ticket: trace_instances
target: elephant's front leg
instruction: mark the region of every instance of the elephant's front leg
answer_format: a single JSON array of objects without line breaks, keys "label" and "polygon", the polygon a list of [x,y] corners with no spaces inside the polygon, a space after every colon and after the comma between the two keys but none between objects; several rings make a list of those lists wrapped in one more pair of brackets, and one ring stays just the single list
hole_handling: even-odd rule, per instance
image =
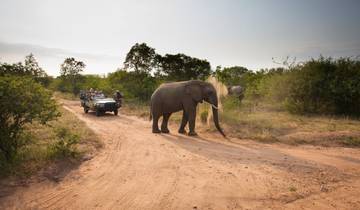
[{"label": "elephant's front leg", "polygon": [[188,113],[190,114],[188,114],[189,126],[189,131],[188,135],[191,136],[195,136],[198,134],[195,132],[195,128],[196,112],[196,106],[195,108],[191,108]]},{"label": "elephant's front leg", "polygon": [[169,133],[168,125],[168,121],[171,114],[172,113],[167,113],[169,114],[163,114],[163,118],[161,128],[161,132],[164,133]]},{"label": "elephant's front leg", "polygon": [[185,109],[183,112],[182,121],[178,132],[182,134],[185,134],[186,132],[185,127],[188,121],[188,116],[186,112],[185,113]]}]

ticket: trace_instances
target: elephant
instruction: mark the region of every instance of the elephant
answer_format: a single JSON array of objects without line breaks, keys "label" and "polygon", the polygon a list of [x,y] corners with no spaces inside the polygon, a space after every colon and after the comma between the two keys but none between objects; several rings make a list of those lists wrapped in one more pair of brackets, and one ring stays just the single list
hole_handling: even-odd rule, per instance
[{"label": "elephant", "polygon": [[[197,135],[195,131],[196,109],[198,103],[202,103],[204,101],[212,105],[213,119],[216,129],[225,137],[226,137],[219,124],[218,113],[218,102],[217,93],[213,85],[207,82],[196,80],[188,80],[190,81],[174,82],[163,84],[155,90],[151,97],[150,116],[150,120],[153,119],[152,130],[153,133],[169,133],[168,125],[168,121],[171,114],[182,110],[183,112],[181,124],[178,132],[182,134],[186,134],[185,126],[189,123],[189,130],[188,135],[193,136]],[[158,126],[158,121],[161,116],[163,117],[161,127],[161,131]]]},{"label": "elephant", "polygon": [[226,87],[228,88],[228,93],[229,95],[233,95],[237,97],[238,97],[238,98],[241,102],[244,97],[244,90],[242,86],[238,85],[234,86],[230,86]]}]

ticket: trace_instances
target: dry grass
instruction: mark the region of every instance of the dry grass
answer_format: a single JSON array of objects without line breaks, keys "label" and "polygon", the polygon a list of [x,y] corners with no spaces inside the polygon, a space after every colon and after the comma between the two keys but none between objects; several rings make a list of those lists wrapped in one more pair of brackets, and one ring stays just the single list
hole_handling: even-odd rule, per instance
[{"label": "dry grass", "polygon": [[128,99],[124,99],[122,105],[121,109],[120,107],[121,112],[127,115],[131,115],[140,117],[146,120],[150,119],[149,118],[150,109],[149,107],[149,103],[141,102],[140,102],[136,100]]},{"label": "dry grass", "polygon": [[[250,139],[266,143],[279,142],[295,145],[298,144],[307,144],[327,146],[360,146],[360,121],[344,117],[326,116],[306,116],[294,115],[287,112],[283,111],[276,106],[269,104],[261,104],[255,105],[247,100],[241,104],[233,98],[229,97],[223,100],[223,109],[220,113],[220,118],[221,124],[228,136],[240,139]],[[139,116],[147,120],[149,119],[149,106],[144,103],[140,103],[133,101],[126,101],[121,111],[125,114]],[[210,132],[217,132],[212,122],[208,124],[202,118],[206,118],[206,112],[211,112],[208,105],[203,103],[198,106],[197,123],[197,129],[204,130]],[[170,119],[171,123],[179,125],[182,117],[182,112],[178,112],[173,114]]]},{"label": "dry grass", "polygon": [[271,109],[269,104],[264,105],[260,105],[250,108],[246,105],[247,102],[236,105],[239,107],[234,107],[233,104],[227,106],[225,101],[225,109],[222,114],[222,120],[228,128],[228,132],[234,137],[259,140],[265,142],[272,142],[277,141],[289,144],[303,144],[303,143],[327,146],[333,145],[360,146],[360,144],[356,144],[357,140],[360,136],[360,121],[358,120],[344,117],[326,116],[307,116],[293,115],[277,109]]},{"label": "dry grass", "polygon": [[[20,150],[14,163],[8,167],[8,170],[4,171],[0,175],[4,177],[11,175],[17,177],[27,177],[31,175],[35,172],[63,159],[75,163],[80,162],[83,155],[90,155],[102,147],[102,144],[95,134],[81,121],[71,113],[59,106],[62,115],[56,120],[49,123],[49,125],[42,125],[38,123],[33,123],[26,126],[23,138],[29,143]],[[77,142],[74,146],[72,153],[76,154],[70,157],[65,157],[57,154],[57,151],[53,148],[59,140],[58,133],[59,129],[65,130],[70,134],[77,137]]]},{"label": "dry grass", "polygon": [[56,98],[60,98],[68,100],[79,100],[79,96],[77,96],[71,93],[68,93],[56,91],[54,93],[53,91],[53,96]]}]

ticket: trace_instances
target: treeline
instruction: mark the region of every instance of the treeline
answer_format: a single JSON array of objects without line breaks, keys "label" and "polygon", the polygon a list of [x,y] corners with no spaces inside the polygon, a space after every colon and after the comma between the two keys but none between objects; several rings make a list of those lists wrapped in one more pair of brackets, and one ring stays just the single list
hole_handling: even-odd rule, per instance
[{"label": "treeline", "polygon": [[245,89],[245,99],[276,105],[292,113],[301,114],[317,114],[340,115],[360,117],[360,60],[349,58],[341,58],[337,59],[329,58],[325,58],[321,56],[320,58],[296,64],[287,65],[282,68],[276,68],[257,71],[255,72],[242,67],[218,68],[215,72],[216,77],[222,82],[227,85],[242,85]]},{"label": "treeline", "polygon": [[184,54],[169,54],[161,55],[157,54],[154,48],[148,46],[144,43],[140,44],[136,43],[128,52],[123,66],[114,72],[103,77],[96,75],[83,75],[79,74],[85,66],[79,65],[80,70],[64,70],[62,65],[61,76],[53,81],[51,87],[55,90],[77,94],[80,89],[96,88],[109,94],[116,90],[122,91],[126,98],[131,98],[143,101],[148,101],[152,93],[161,83],[173,81],[181,81],[193,79],[206,80],[211,74],[227,86],[240,85],[245,89],[245,100],[261,103],[275,104],[279,107],[292,113],[303,114],[329,114],[353,116],[360,116],[360,111],[359,107],[360,101],[360,60],[353,58],[341,58],[337,59],[321,57],[304,62],[298,63],[285,61],[282,67],[255,71],[239,66],[227,67],[223,68],[219,66],[212,72],[209,61],[188,56]]},{"label": "treeline", "polygon": [[[52,89],[64,92],[71,92],[77,95],[81,89],[88,89],[90,88],[99,89],[109,94],[115,90],[120,90],[128,98],[134,98],[143,101],[148,101],[152,93],[161,83],[169,81],[181,81],[195,79],[204,80],[212,74],[210,63],[206,60],[191,57],[184,54],[165,54],[164,56],[157,54],[154,48],[148,46],[144,43],[140,44],[136,43],[128,52],[122,67],[104,77],[97,75],[82,75],[80,74],[85,66],[78,64],[76,60],[72,58],[67,59],[61,66],[60,76],[53,81]],[[72,59],[72,63],[68,60]]]}]

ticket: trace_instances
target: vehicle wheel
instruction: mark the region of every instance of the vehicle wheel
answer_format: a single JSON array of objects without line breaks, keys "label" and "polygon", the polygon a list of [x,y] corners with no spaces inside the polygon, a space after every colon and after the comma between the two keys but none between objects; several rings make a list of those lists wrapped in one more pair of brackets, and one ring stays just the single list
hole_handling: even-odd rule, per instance
[{"label": "vehicle wheel", "polygon": [[116,110],[118,109],[114,110],[114,115],[118,115],[118,110]]},{"label": "vehicle wheel", "polygon": [[88,113],[89,109],[88,111],[88,108],[84,107],[84,112],[87,113]]},{"label": "vehicle wheel", "polygon": [[100,110],[96,110],[96,116],[100,116],[101,113]]}]

